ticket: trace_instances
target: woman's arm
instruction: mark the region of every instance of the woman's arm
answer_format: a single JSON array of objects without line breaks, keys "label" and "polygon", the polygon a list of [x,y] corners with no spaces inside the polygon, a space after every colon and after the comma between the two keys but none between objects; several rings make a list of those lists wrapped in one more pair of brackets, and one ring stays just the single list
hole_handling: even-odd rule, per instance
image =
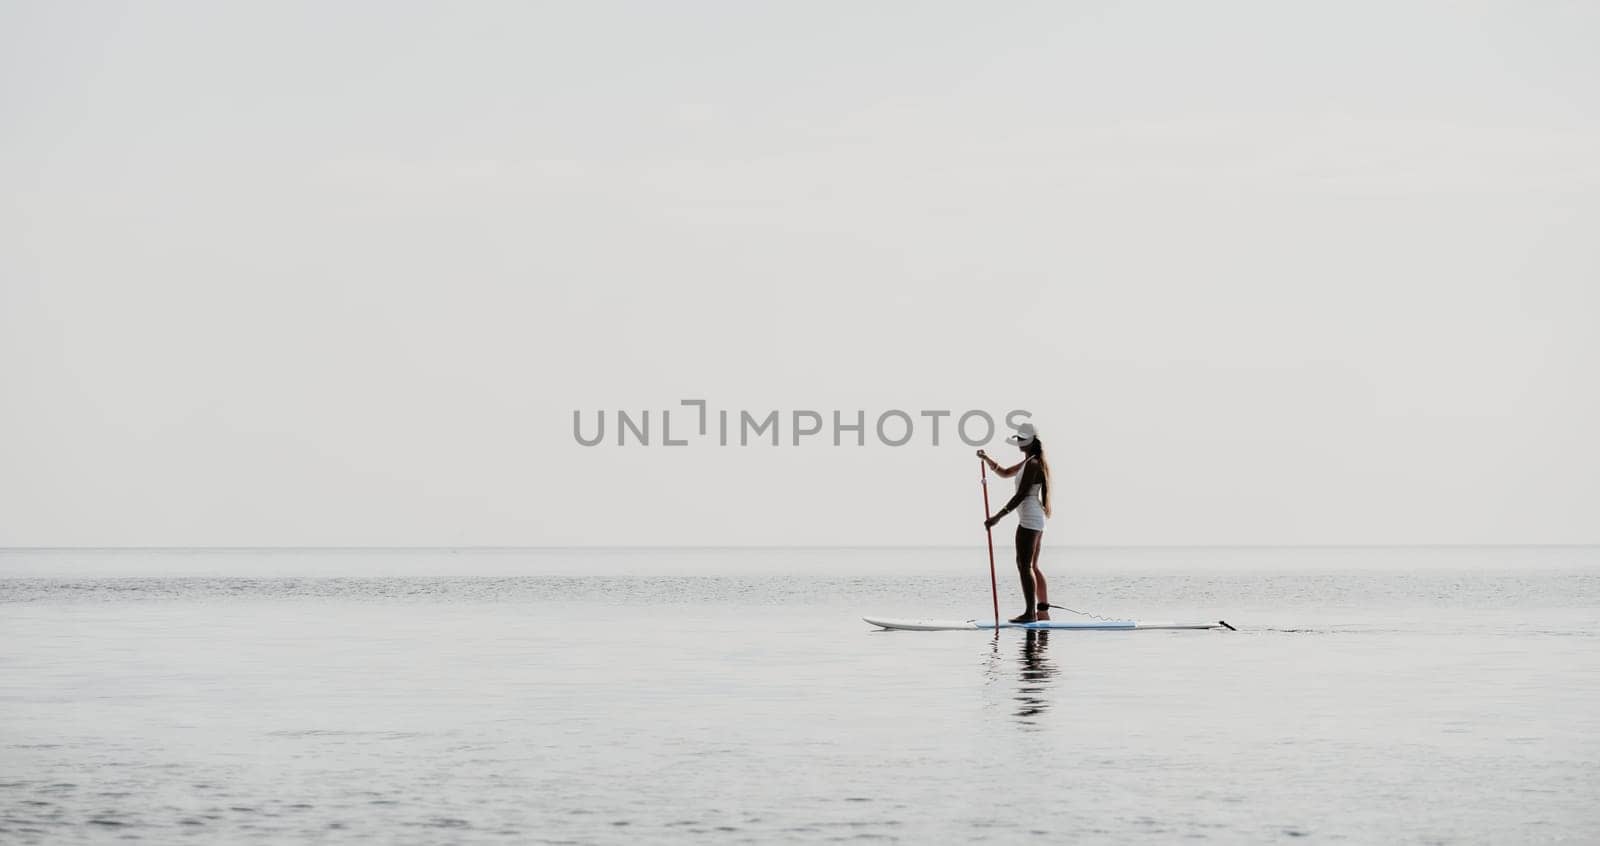
[{"label": "woman's arm", "polygon": [[1004,467],[1000,465],[990,457],[983,451],[979,449],[978,454],[998,476],[1005,478],[1009,478],[1015,475],[1027,462],[1026,458],[1021,462],[1010,467]]},{"label": "woman's arm", "polygon": [[[1023,477],[1017,491],[1005,505],[984,524],[990,528],[1013,511],[1029,494],[1033,485],[1042,481],[1042,471],[1037,464],[1025,459],[1018,467],[1022,469]],[[1011,468],[1014,473],[1017,468]]]}]

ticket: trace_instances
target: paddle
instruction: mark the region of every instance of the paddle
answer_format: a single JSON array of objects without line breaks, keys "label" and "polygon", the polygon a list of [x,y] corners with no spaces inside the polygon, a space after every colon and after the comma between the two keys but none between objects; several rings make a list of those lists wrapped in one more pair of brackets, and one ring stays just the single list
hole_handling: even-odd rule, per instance
[{"label": "paddle", "polygon": [[988,521],[991,517],[990,506],[987,489],[987,463],[980,453],[980,482],[983,493],[985,519],[991,577],[991,585],[994,608],[995,626],[997,636],[999,629],[999,623],[998,598],[992,532],[992,527],[988,525]]}]

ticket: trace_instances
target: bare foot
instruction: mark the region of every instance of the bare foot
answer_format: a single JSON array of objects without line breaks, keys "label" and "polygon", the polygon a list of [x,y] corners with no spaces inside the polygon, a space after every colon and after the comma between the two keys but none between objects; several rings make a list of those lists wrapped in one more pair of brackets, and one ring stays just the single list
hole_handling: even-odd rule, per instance
[{"label": "bare foot", "polygon": [[1009,622],[1014,623],[1031,623],[1037,621],[1037,616],[1031,613],[1026,613],[1010,619]]}]

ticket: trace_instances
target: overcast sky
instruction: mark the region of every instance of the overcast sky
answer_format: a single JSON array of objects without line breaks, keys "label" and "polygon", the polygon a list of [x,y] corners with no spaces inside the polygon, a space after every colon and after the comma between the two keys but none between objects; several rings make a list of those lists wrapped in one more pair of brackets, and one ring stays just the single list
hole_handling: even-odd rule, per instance
[{"label": "overcast sky", "polygon": [[[946,424],[937,448],[921,426],[906,447],[880,445],[870,423],[884,410],[1031,411],[1054,467],[1056,509],[1047,544],[1600,543],[1600,5],[1588,3],[303,3],[6,3],[0,17],[0,545],[357,545],[982,544],[977,460]],[[695,419],[680,399],[705,399],[712,410],[782,412],[783,446],[660,445],[660,412],[674,407],[674,438]],[[571,415],[652,410],[651,446],[578,445]],[[868,413],[868,446],[832,447],[831,432],[790,447],[787,415],[795,409]]]}]

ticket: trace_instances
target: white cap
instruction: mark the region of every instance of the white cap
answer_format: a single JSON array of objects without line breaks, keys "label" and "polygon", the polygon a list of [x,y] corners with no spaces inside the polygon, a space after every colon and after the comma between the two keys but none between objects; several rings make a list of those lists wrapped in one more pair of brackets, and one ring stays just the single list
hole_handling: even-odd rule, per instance
[{"label": "white cap", "polygon": [[1025,446],[1033,442],[1036,437],[1036,430],[1033,424],[1029,423],[1023,423],[1016,428],[1016,434],[1006,438],[1006,442],[1012,444],[1019,446]]}]

